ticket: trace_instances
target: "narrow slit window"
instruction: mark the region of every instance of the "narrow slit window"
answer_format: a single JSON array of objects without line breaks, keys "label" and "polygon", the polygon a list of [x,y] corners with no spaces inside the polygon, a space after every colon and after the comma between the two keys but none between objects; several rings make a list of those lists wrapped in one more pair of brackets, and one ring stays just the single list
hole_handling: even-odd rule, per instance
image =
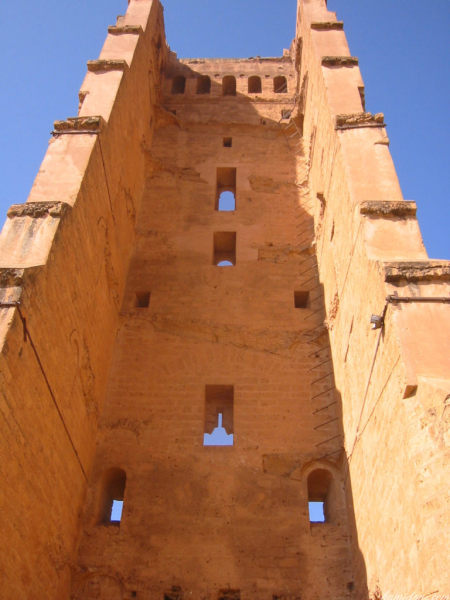
[{"label": "narrow slit window", "polygon": [[294,304],[295,308],[303,308],[303,309],[308,307],[309,297],[309,292],[307,291],[294,291]]},{"label": "narrow slit window", "polygon": [[[221,167],[217,169],[216,198],[216,210],[235,210],[236,206],[236,186],[237,170],[233,167]],[[221,208],[222,203],[220,202],[223,192],[229,192],[233,195],[234,201],[234,208]],[[227,197],[230,201],[231,196],[226,196],[224,199],[226,203]]]},{"label": "narrow slit window", "polygon": [[185,90],[186,78],[182,75],[174,77],[172,84],[172,91],[171,89],[172,94],[184,94]]},{"label": "narrow slit window", "polygon": [[122,519],[126,481],[126,473],[122,469],[116,468],[110,468],[104,475],[102,484],[100,516],[99,522],[108,525],[119,525]]},{"label": "narrow slit window", "polygon": [[274,92],[277,93],[287,93],[288,90],[286,77],[282,76],[278,76],[273,79],[274,85]]},{"label": "narrow slit window", "polygon": [[224,138],[223,139],[223,147],[230,148],[232,147],[232,138],[230,137],[226,137]]},{"label": "narrow slit window", "polygon": [[197,80],[197,86],[196,93],[199,94],[210,94],[211,86],[211,80],[209,76],[200,76]]},{"label": "narrow slit window", "polygon": [[310,473],[307,480],[308,492],[308,499],[309,519],[311,523],[323,523],[328,521],[328,509],[327,504],[332,477],[330,472],[325,469],[316,469]]},{"label": "narrow slit window", "polygon": [[234,96],[236,95],[236,80],[234,76],[224,76],[222,82],[222,89],[223,95],[227,95]]},{"label": "narrow slit window", "polygon": [[250,76],[248,80],[248,93],[260,93],[262,92],[262,88],[261,79],[259,76]]},{"label": "narrow slit window", "polygon": [[214,232],[213,243],[214,246],[213,251],[213,264],[217,266],[234,266],[236,262],[236,232],[228,232]]},{"label": "narrow slit window", "polygon": [[122,518],[123,504],[123,500],[117,500],[113,499],[112,504],[110,518],[110,522],[114,523],[118,523],[120,522]]},{"label": "narrow slit window", "polygon": [[146,308],[149,306],[151,293],[149,292],[136,292],[135,299],[135,307],[138,308]]},{"label": "narrow slit window", "polygon": [[203,446],[234,446],[233,420],[234,387],[231,385],[205,385],[205,418]]}]

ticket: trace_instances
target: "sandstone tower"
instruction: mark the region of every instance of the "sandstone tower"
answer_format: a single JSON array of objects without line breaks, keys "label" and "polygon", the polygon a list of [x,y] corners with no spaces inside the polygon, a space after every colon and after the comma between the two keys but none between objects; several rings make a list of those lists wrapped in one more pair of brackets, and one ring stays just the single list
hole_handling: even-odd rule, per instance
[{"label": "sandstone tower", "polygon": [[[78,116],[55,123],[52,140],[27,202],[10,208],[0,239],[1,454],[2,458],[0,596],[5,599],[56,600],[311,600],[443,598],[450,594],[450,584],[444,558],[448,549],[448,479],[445,468],[450,402],[450,261],[430,261],[422,244],[414,201],[404,201],[392,162],[383,115],[364,112],[364,85],[356,58],[349,51],[342,25],[322,0],[299,0],[296,39],[280,58],[178,60],[165,41],[162,4],[157,0],[129,0],[128,12],[111,27],[98,60],[89,61]],[[221,423],[227,444],[217,446],[214,430]],[[323,510],[323,518],[310,517],[309,503]]]}]

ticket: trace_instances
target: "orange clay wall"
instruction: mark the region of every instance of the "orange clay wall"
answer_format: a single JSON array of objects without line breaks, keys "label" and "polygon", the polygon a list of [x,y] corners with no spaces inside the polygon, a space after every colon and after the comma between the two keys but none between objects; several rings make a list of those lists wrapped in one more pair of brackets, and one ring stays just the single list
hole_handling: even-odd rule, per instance
[{"label": "orange clay wall", "polygon": [[0,597],[5,598],[68,598],[70,575],[86,488],[91,471],[99,415],[102,408],[112,347],[117,332],[118,316],[134,235],[135,219],[145,183],[146,146],[150,143],[165,45],[160,3],[131,0],[126,16],[109,33],[99,60],[91,63],[79,97],[83,100],[79,118],[55,123],[55,133],[26,204],[11,206],[0,239],[0,404],[1,408],[0,467],[2,486],[0,509],[3,553],[0,562]]},{"label": "orange clay wall", "polygon": [[[173,54],[166,67],[161,115],[152,145],[150,170],[136,224],[136,241],[129,271],[102,419],[96,460],[84,516],[78,568],[73,580],[73,598],[122,598],[287,599],[351,598],[354,585],[349,540],[349,525],[340,459],[342,436],[324,320],[323,300],[313,245],[313,224],[296,177],[295,139],[289,139],[281,111],[292,110],[297,83],[290,55],[283,58],[232,60],[197,59],[177,61]],[[207,397],[212,385],[232,388],[232,411],[223,407],[225,428],[235,437],[233,446],[215,447],[203,446],[204,432],[211,433],[214,424]],[[309,523],[307,478],[318,467],[330,474],[327,523]],[[127,474],[121,525],[104,521],[104,506],[108,477],[114,468]],[[221,267],[214,262],[214,238],[229,233],[236,239],[234,265]],[[235,211],[217,210],[218,186],[234,187],[220,176],[227,169],[235,169]],[[209,93],[197,93],[199,78],[208,76],[212,84]],[[295,308],[294,291],[310,294],[304,308]],[[224,95],[226,76],[236,79],[236,95]],[[248,92],[249,77],[261,78],[261,92]],[[274,92],[275,77],[286,77],[286,89]],[[147,306],[136,306],[147,295]],[[315,410],[331,404],[327,410],[315,414]]]},{"label": "orange clay wall", "polygon": [[[296,47],[303,93],[299,108],[304,114],[304,144],[310,148],[309,195],[315,206],[315,230],[320,279],[323,283],[336,384],[342,398],[345,447],[349,465],[347,477],[353,497],[358,543],[363,559],[358,566],[361,580],[367,579],[370,591],[382,598],[437,597],[450,594],[449,574],[442,561],[450,543],[444,527],[448,519],[448,452],[444,447],[448,434],[450,386],[450,262],[428,260],[415,215],[415,202],[404,202],[391,157],[382,115],[364,114],[364,89],[356,58],[352,59],[341,24],[321,0],[305,0],[299,3]],[[384,315],[384,328],[371,331],[370,315]],[[409,302],[385,300],[391,295],[416,299]]]},{"label": "orange clay wall", "polygon": [[[4,552],[0,560],[0,595],[5,598],[94,599],[310,600],[442,598],[450,595],[450,583],[442,561],[447,552],[448,488],[444,464],[450,392],[450,351],[449,262],[429,260],[422,244],[413,202],[404,201],[391,158],[383,115],[364,113],[364,86],[356,58],[351,56],[341,24],[322,0],[299,0],[296,40],[280,59],[178,59],[166,46],[161,4],[156,0],[130,0],[126,15],[110,28],[99,59],[89,62],[77,117],[55,123],[54,135],[27,202],[12,206],[0,237],[0,401],[2,421],[0,511]],[[204,433],[211,433],[220,411],[233,446],[203,446]],[[307,504],[309,500],[324,500],[326,522],[310,523]],[[220,191],[235,191],[235,211],[217,210]],[[112,499],[124,500],[120,524],[109,517]],[[371,330],[371,314],[380,317],[378,329]],[[224,267],[215,264],[225,257],[234,264]]]}]

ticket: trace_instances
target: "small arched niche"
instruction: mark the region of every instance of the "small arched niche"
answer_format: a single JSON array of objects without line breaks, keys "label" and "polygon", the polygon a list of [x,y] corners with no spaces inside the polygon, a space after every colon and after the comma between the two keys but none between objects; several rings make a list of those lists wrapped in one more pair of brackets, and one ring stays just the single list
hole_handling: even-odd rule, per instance
[{"label": "small arched niche", "polygon": [[174,78],[172,82],[172,88],[171,93],[174,94],[184,94],[185,91],[186,79],[184,76],[180,75],[175,77]]},{"label": "small arched niche", "polygon": [[209,76],[200,76],[197,80],[197,84],[196,93],[199,94],[210,94],[211,88],[211,80]]},{"label": "small arched niche", "polygon": [[227,95],[234,96],[236,95],[236,79],[234,76],[228,75],[223,77],[222,84],[222,89],[223,95]]},{"label": "small arched niche", "polygon": [[286,77],[282,76],[278,76],[273,79],[274,86],[274,92],[277,93],[287,93],[288,90]]},{"label": "small arched niche", "polygon": [[124,470],[119,468],[109,468],[104,474],[102,480],[101,496],[100,500],[99,523],[106,525],[119,525],[121,521],[126,483],[126,474]]},{"label": "small arched niche", "polygon": [[307,480],[308,498],[309,519],[311,523],[321,523],[328,522],[330,518],[329,496],[333,477],[329,470],[322,468],[318,468],[309,473]]},{"label": "small arched niche", "polygon": [[258,76],[250,76],[248,80],[248,93],[261,93],[262,91],[262,87],[261,78]]}]

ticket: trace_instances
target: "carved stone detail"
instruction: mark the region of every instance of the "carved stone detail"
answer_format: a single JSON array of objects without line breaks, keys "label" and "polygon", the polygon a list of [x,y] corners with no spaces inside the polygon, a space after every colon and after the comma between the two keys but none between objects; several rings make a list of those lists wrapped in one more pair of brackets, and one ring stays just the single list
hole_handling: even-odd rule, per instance
[{"label": "carved stone detail", "polygon": [[336,129],[338,130],[369,127],[385,127],[384,118],[384,113],[378,113],[374,114],[366,112],[360,112],[362,113],[342,114],[336,115]]},{"label": "carved stone detail", "polygon": [[100,132],[104,123],[102,116],[86,116],[82,117],[70,117],[65,120],[54,121],[54,128],[55,132],[60,133],[76,131],[81,131]]},{"label": "carved stone detail", "polygon": [[336,22],[329,21],[325,21],[323,22],[315,22],[311,23],[311,28],[315,30],[321,31],[336,30],[343,30],[344,25],[343,21],[334,21]]},{"label": "carved stone detail", "polygon": [[113,35],[130,34],[140,35],[144,29],[139,25],[125,25],[121,26],[108,26],[108,33]]},{"label": "carved stone detail", "polygon": [[8,218],[23,217],[27,217],[40,218],[48,216],[61,218],[67,211],[70,207],[70,205],[64,202],[54,201],[44,202],[32,202],[21,204],[14,204],[9,207],[7,214]]},{"label": "carved stone detail", "polygon": [[450,261],[433,261],[416,261],[392,262],[384,264],[385,276],[386,283],[397,283],[403,280],[410,282],[437,281],[450,281]]},{"label": "carved stone detail", "polygon": [[321,60],[322,66],[331,67],[349,67],[358,66],[359,62],[357,57],[349,56],[323,56]]},{"label": "carved stone detail", "polygon": [[23,284],[24,269],[4,268],[0,268],[0,287],[19,287]]},{"label": "carved stone detail", "polygon": [[366,201],[361,203],[360,208],[360,214],[371,217],[416,217],[417,206],[414,201],[376,201]]},{"label": "carved stone detail", "polygon": [[87,62],[88,71],[93,72],[100,72],[117,71],[115,70],[123,71],[127,69],[128,65],[126,61],[122,59],[113,59],[109,60],[99,59],[97,60],[91,60]]}]

